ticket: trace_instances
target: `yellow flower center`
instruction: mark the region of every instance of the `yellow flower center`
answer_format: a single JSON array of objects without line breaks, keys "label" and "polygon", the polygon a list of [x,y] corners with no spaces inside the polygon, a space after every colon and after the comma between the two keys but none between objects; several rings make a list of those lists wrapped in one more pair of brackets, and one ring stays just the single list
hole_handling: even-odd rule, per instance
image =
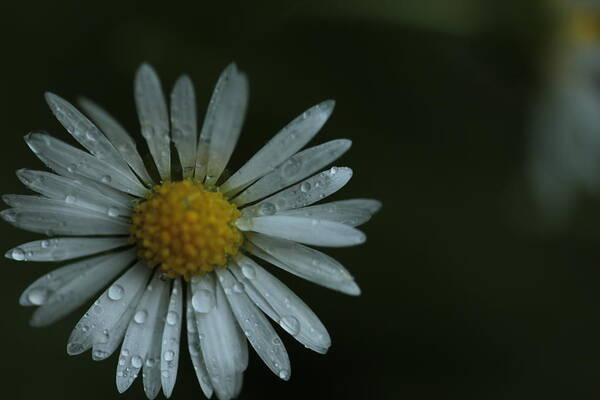
[{"label": "yellow flower center", "polygon": [[132,218],[131,239],[138,247],[140,256],[150,268],[157,266],[170,277],[182,276],[186,279],[199,275],[203,275],[226,264],[229,258],[237,254],[243,236],[233,223],[241,214],[235,206],[224,199],[221,193],[206,190],[202,184],[187,180],[179,182],[166,182],[154,188],[146,197],[144,201],[135,206]]}]

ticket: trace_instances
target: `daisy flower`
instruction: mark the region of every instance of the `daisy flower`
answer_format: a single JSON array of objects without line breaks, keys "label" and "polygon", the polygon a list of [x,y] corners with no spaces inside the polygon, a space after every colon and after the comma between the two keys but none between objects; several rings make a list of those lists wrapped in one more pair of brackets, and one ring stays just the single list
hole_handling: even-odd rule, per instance
[{"label": "daisy flower", "polygon": [[326,101],[311,108],[290,122],[232,176],[224,172],[240,134],[248,100],[248,79],[231,63],[218,79],[202,128],[198,135],[194,88],[188,76],[179,77],[172,90],[169,110],[156,72],[144,63],[136,73],[134,94],[142,132],[153,161],[144,162],[131,136],[106,111],[87,99],[80,102],[86,116],[61,97],[47,92],[46,99],[54,115],[85,151],[38,131],[24,137],[29,148],[55,173],[25,169],[16,172],[22,184],[41,195],[4,195],[3,200],[11,207],[1,212],[3,219],[20,228],[50,236],[9,250],[5,256],[18,261],[72,261],[34,281],[21,295],[20,305],[37,307],[31,319],[31,326],[45,326],[60,319],[105,289],[75,326],[66,348],[71,356],[91,350],[93,360],[105,360],[120,346],[116,376],[118,392],[126,391],[142,370],[144,392],[153,400],[161,390],[169,398],[176,381],[184,316],[189,353],[202,390],[208,399],[214,394],[222,400],[238,396],[248,361],[248,342],[272,372],[287,381],[291,372],[287,351],[267,316],[307,348],[324,354],[332,344],[327,330],[308,305],[259,264],[269,264],[320,285],[354,296],[361,292],[346,268],[330,257],[306,245],[336,247],[357,245],[365,241],[365,235],[354,227],[367,221],[381,206],[376,200],[356,199],[312,205],[339,190],[351,179],[352,170],[342,166],[317,173],[349,149],[351,142],[342,138],[301,150],[323,126],[333,111],[334,101]]}]

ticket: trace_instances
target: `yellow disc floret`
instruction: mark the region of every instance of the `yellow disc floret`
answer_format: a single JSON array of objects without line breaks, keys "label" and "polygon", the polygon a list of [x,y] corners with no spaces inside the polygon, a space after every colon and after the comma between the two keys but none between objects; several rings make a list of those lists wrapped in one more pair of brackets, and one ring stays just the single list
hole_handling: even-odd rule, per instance
[{"label": "yellow disc floret", "polygon": [[242,235],[233,222],[241,215],[237,208],[226,200],[221,193],[206,190],[202,184],[187,180],[179,182],[166,182],[154,188],[146,197],[144,201],[135,206],[132,218],[131,239],[138,247],[140,256],[150,268],[157,266],[170,277],[182,276],[187,279],[197,275],[203,275],[227,263],[228,259],[236,254],[242,242]]}]

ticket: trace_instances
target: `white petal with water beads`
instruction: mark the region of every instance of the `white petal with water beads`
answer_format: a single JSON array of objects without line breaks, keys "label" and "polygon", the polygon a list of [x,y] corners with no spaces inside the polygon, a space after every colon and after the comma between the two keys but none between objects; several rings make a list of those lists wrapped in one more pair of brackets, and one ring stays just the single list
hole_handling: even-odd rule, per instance
[{"label": "white petal with water beads", "polygon": [[[285,285],[249,258],[244,256],[237,260],[237,265],[231,270],[243,284],[245,288],[254,287],[264,300],[255,303],[262,309],[261,304],[265,300],[275,312],[276,318],[271,315],[270,310],[264,311],[292,336],[307,347],[322,354],[326,353],[331,344],[331,339],[326,329],[320,320],[308,306],[294,293]],[[254,296],[247,292],[250,297],[254,300]]]},{"label": "white petal with water beads", "polygon": [[[230,399],[235,395],[235,377],[237,373],[245,370],[248,362],[247,345],[236,322],[222,289],[215,281],[214,274],[209,274],[201,277],[197,277],[192,280],[192,301],[202,352],[213,389],[221,400]],[[204,291],[214,297],[214,303],[204,308],[204,299],[200,303],[194,300],[194,296]]]},{"label": "white petal with water beads", "polygon": [[162,338],[162,343],[160,361],[160,370],[162,386],[164,395],[168,398],[171,396],[176,380],[177,376],[180,348],[180,339],[181,335],[183,294],[181,282],[181,278],[175,278],[173,282]]},{"label": "white petal with water beads", "polygon": [[188,76],[184,75],[177,80],[171,94],[171,124],[172,138],[178,153],[182,167],[183,177],[188,178],[192,177],[194,173],[196,158],[197,134],[196,102],[193,84]]},{"label": "white petal with water beads", "polygon": [[147,190],[137,179],[133,180],[129,175],[123,173],[116,167],[104,161],[100,160],[86,152],[69,145],[48,135],[40,133],[31,133],[25,136],[25,140],[31,149],[41,161],[61,175],[68,177],[73,177],[82,176],[124,192],[137,196],[143,196]]},{"label": "white petal with water beads", "polygon": [[[152,336],[151,343],[148,350],[143,367],[143,383],[144,391],[148,399],[153,400],[158,396],[162,385],[161,367],[162,347],[162,342],[164,331],[164,327],[166,324],[166,316],[169,304],[169,288],[172,280],[165,277],[161,278],[167,282],[167,288],[161,297],[159,306],[155,316],[156,320],[156,324],[152,329]],[[135,321],[135,313],[134,318]]]},{"label": "white petal with water beads", "polygon": [[[110,285],[88,310],[76,325],[71,334],[67,344],[67,352],[71,355],[79,354],[90,348],[96,343],[106,344],[111,338],[111,334],[117,333],[113,329],[121,317],[127,310],[145,287],[151,274],[151,270],[139,262],[127,271],[117,280]],[[96,351],[93,358],[103,355],[106,359],[107,355]],[[121,340],[122,336],[116,339]]]},{"label": "white petal with water beads", "polygon": [[[131,264],[135,257],[135,249],[93,257],[71,265],[67,267],[71,270],[65,273],[47,274],[45,279],[37,281],[24,292],[21,298],[25,297],[32,303],[40,306],[34,313],[30,322],[32,326],[43,326],[51,324],[76,309],[96,294],[102,287],[110,282],[122,271]],[[42,294],[44,301],[34,301],[33,294],[37,296]]]},{"label": "white petal with water beads", "polygon": [[142,64],[136,73],[134,85],[134,94],[142,135],[146,141],[162,180],[169,180],[171,177],[170,164],[171,160],[170,155],[169,118],[165,99],[158,76],[152,67],[147,64]]},{"label": "white petal with water beads", "polygon": [[239,137],[245,116],[248,99],[248,84],[246,76],[240,72],[234,64],[230,64],[223,72],[218,81],[211,98],[201,132],[197,155],[196,179],[202,180],[206,175],[206,180],[209,185],[215,184],[225,168],[230,158]]},{"label": "white petal with water beads", "polygon": [[[317,146],[306,149],[294,155],[274,170],[264,176],[233,199],[234,203],[241,206],[255,201],[277,192],[286,187],[308,177],[331,163],[349,149],[351,145],[351,141],[346,139],[340,139],[327,142]],[[265,208],[266,212],[270,208]]]},{"label": "white petal with water beads", "polygon": [[252,254],[269,262],[289,272],[312,282],[351,295],[360,295],[360,290],[350,273],[337,261],[323,253],[295,242],[271,237],[256,233],[247,233],[246,237],[254,246],[245,243],[246,249]]},{"label": "white petal with water beads", "polygon": [[200,339],[197,327],[194,310],[192,304],[192,289],[190,283],[187,288],[186,315],[186,321],[188,344],[189,351],[197,378],[204,394],[206,398],[212,398],[213,390],[203,356],[200,344]]},{"label": "white petal with water beads", "polygon": [[23,169],[17,171],[17,177],[30,189],[52,199],[63,200],[68,203],[83,208],[85,208],[104,213],[110,216],[129,216],[131,212],[132,197],[124,193],[111,190],[104,185],[101,189],[88,184],[91,182],[84,182],[43,171],[38,171]]},{"label": "white petal with water beads", "polygon": [[117,150],[121,156],[146,185],[151,186],[153,182],[138,151],[134,141],[127,131],[110,115],[103,109],[89,99],[81,98],[78,103],[102,131]]},{"label": "white petal with water beads", "polygon": [[222,192],[226,193],[243,186],[265,175],[285,161],[309,142],[325,123],[332,113],[335,103],[334,101],[328,100],[312,107],[296,118],[286,126],[278,133],[243,166],[224,183],[221,187]]},{"label": "white petal with water beads", "polygon": [[125,235],[129,233],[130,223],[126,220],[116,217],[112,217],[89,210],[70,206],[63,201],[32,196],[6,195],[2,199],[8,203],[18,205],[18,207],[4,210],[0,212],[0,216],[6,221],[17,227],[34,232],[43,233],[50,236],[57,235]]},{"label": "white petal with water beads", "polygon": [[363,243],[366,239],[365,235],[357,229],[341,223],[325,220],[295,216],[275,215],[252,218],[243,218],[239,220],[237,226],[243,230],[257,232],[310,245],[333,247],[353,246]]},{"label": "white petal with water beads", "polygon": [[234,314],[245,335],[259,356],[271,370],[274,373],[282,379],[288,380],[290,376],[290,362],[286,351],[281,340],[269,322],[264,315],[247,296],[241,283],[226,269],[217,269],[216,272]]},{"label": "white petal with water beads", "polygon": [[164,318],[164,314],[160,315],[161,307],[169,295],[169,288],[168,281],[161,279],[160,275],[160,271],[157,271],[148,285],[127,328],[121,349],[118,362],[116,378],[117,389],[121,393],[128,389],[137,376],[147,359],[148,353],[153,343],[155,329],[159,329],[162,334],[161,318]]},{"label": "white petal with water beads", "polygon": [[307,206],[325,198],[334,193],[341,188],[351,179],[352,171],[350,168],[342,167],[332,167],[331,169],[322,172],[302,182],[288,188],[261,201],[256,204],[243,209],[243,215],[248,216],[272,215],[278,212]]},{"label": "white petal with water beads", "polygon": [[135,180],[136,178],[117,150],[92,122],[67,101],[52,93],[46,92],[45,97],[47,102],[56,117],[66,129],[77,141],[97,158],[110,164],[119,169],[119,171]]},{"label": "white petal with water beads", "polygon": [[378,211],[381,207],[381,203],[377,200],[365,199],[354,199],[350,200],[337,201],[308,207],[278,212],[277,215],[286,216],[293,216],[325,220],[341,223],[351,226],[358,226],[368,221],[374,213]]},{"label": "white petal with water beads", "polygon": [[71,259],[89,255],[125,246],[129,244],[128,238],[123,237],[107,238],[54,238],[34,241],[22,244],[6,252],[5,257],[18,261],[59,261]]}]

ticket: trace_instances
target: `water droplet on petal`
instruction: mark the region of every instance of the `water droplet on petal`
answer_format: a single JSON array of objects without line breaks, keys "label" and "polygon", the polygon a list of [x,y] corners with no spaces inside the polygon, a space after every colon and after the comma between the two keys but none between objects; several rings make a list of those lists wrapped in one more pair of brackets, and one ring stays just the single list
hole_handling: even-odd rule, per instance
[{"label": "water droplet on petal", "polygon": [[119,212],[117,208],[115,207],[109,207],[107,211],[108,216],[113,217],[117,217],[119,214]]},{"label": "water droplet on petal", "polygon": [[42,287],[37,287],[39,288],[34,288],[28,293],[27,297],[30,303],[34,305],[41,305],[45,303],[48,297],[49,293],[49,292],[46,288]]},{"label": "water droplet on petal", "polygon": [[207,313],[213,309],[214,305],[214,298],[213,294],[209,291],[204,289],[199,289],[193,294],[192,299],[192,305],[195,311],[202,313]]},{"label": "water droplet on petal", "polygon": [[114,301],[118,301],[119,300],[123,297],[124,293],[124,291],[123,287],[117,284],[113,284],[108,290],[108,298]]},{"label": "water droplet on petal", "polygon": [[142,358],[139,356],[133,356],[131,359],[131,365],[135,368],[139,368],[142,366],[143,362]]},{"label": "water droplet on petal", "polygon": [[134,316],[134,321],[139,324],[143,324],[145,321],[147,316],[147,312],[144,310],[140,310],[136,312]]},{"label": "water droplet on petal", "polygon": [[309,182],[305,182],[301,184],[300,190],[304,193],[306,193],[310,191],[311,189],[311,184]]},{"label": "water droplet on petal", "polygon": [[276,210],[276,208],[274,204],[270,202],[263,202],[259,207],[259,215],[263,216],[267,216],[275,214]]},{"label": "water droplet on petal", "polygon": [[101,177],[101,182],[107,184],[111,182],[112,181],[112,177],[109,175],[105,175]]},{"label": "water droplet on petal", "polygon": [[254,279],[256,276],[256,272],[253,266],[247,265],[243,265],[241,269],[244,276],[248,279]]},{"label": "water droplet on petal", "polygon": [[14,248],[10,253],[10,257],[14,260],[21,261],[25,260],[25,252],[20,248]]},{"label": "water droplet on petal", "polygon": [[166,321],[168,325],[175,325],[177,322],[179,317],[176,311],[169,311],[167,314]]},{"label": "water droplet on petal", "polygon": [[297,335],[299,333],[300,329],[300,324],[297,318],[293,316],[289,315],[286,315],[281,318],[280,323],[281,327],[287,331],[287,332],[293,336]]},{"label": "water droplet on petal", "polygon": [[42,248],[46,248],[50,247],[51,244],[49,240],[42,240],[41,245]]},{"label": "water droplet on petal", "polygon": [[165,361],[172,361],[174,359],[175,355],[175,353],[173,351],[169,350],[170,351],[166,351],[163,356]]}]

